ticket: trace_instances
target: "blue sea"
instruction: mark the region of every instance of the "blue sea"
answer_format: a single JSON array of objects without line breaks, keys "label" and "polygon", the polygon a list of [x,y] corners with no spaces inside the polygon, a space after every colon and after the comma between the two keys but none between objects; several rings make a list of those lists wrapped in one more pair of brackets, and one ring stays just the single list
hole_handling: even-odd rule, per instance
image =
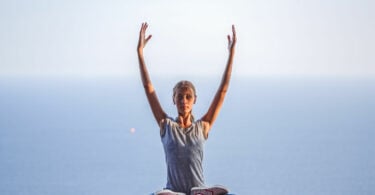
[{"label": "blue sea", "polygon": [[[205,145],[204,172],[207,185],[221,184],[229,188],[232,193],[241,195],[375,195],[375,79],[367,78],[260,78],[233,78],[221,112]],[[134,78],[0,78],[0,195],[7,195],[135,195],[147,195],[164,187],[166,182],[166,172],[163,149],[160,141],[158,128],[147,102],[140,79]],[[190,79],[196,84],[198,99],[193,111],[197,119],[207,110],[221,78],[196,78]],[[153,81],[160,101],[166,112],[171,116],[176,116],[176,110],[172,102],[172,88],[179,79],[154,77]]]}]

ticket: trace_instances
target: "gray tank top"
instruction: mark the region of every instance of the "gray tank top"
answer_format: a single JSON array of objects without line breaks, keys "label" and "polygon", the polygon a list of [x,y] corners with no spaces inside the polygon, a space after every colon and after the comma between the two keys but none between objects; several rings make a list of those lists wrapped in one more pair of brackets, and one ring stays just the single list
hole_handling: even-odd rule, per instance
[{"label": "gray tank top", "polygon": [[187,128],[181,128],[176,121],[170,118],[166,118],[163,128],[164,128],[164,133],[161,137],[164,149],[167,167],[167,183],[166,188],[175,191],[190,194],[190,189],[193,187],[200,187],[204,186],[204,182],[202,165],[203,155],[203,150],[205,139],[203,133],[203,125],[201,120],[197,121]]}]

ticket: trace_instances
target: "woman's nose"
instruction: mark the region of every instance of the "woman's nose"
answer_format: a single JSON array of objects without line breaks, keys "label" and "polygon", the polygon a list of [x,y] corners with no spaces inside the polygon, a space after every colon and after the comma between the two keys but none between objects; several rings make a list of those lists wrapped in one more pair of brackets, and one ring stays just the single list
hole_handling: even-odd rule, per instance
[{"label": "woman's nose", "polygon": [[181,103],[186,103],[187,102],[187,98],[186,97],[182,97],[180,100]]}]

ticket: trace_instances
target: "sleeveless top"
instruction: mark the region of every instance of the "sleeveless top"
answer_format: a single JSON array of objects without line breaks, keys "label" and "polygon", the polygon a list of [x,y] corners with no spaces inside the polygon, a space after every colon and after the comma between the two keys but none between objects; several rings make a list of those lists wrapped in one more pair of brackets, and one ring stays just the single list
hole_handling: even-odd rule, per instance
[{"label": "sleeveless top", "polygon": [[170,118],[166,118],[163,125],[164,133],[161,137],[161,139],[164,149],[167,167],[167,183],[166,188],[177,192],[182,192],[186,194],[190,194],[190,189],[193,187],[203,187],[204,183],[202,163],[203,157],[203,149],[205,140],[203,130],[202,120],[194,121],[190,127],[186,128],[181,128],[176,121]]}]

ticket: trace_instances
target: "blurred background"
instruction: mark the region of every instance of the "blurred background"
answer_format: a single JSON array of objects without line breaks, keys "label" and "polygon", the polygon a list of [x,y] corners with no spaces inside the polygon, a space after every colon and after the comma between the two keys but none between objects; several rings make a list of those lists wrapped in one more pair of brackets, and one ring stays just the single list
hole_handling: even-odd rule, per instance
[{"label": "blurred background", "polygon": [[174,84],[183,79],[191,80],[197,87],[198,98],[193,112],[198,118],[206,112],[219,84],[227,59],[227,35],[231,33],[231,24],[236,26],[238,40],[230,89],[219,117],[206,144],[204,164],[206,183],[226,185],[234,194],[375,194],[375,147],[372,139],[375,135],[375,58],[373,54],[375,42],[374,1],[305,1],[301,0],[267,1],[145,1],[116,1],[73,1],[17,0],[19,1],[0,1],[0,194],[149,194],[164,187],[166,182],[164,155],[157,127],[144,94],[139,74],[136,48],[141,22],[149,22],[148,34],[154,35],[145,49],[145,58],[162,106],[171,117],[177,115],[171,97]]}]

